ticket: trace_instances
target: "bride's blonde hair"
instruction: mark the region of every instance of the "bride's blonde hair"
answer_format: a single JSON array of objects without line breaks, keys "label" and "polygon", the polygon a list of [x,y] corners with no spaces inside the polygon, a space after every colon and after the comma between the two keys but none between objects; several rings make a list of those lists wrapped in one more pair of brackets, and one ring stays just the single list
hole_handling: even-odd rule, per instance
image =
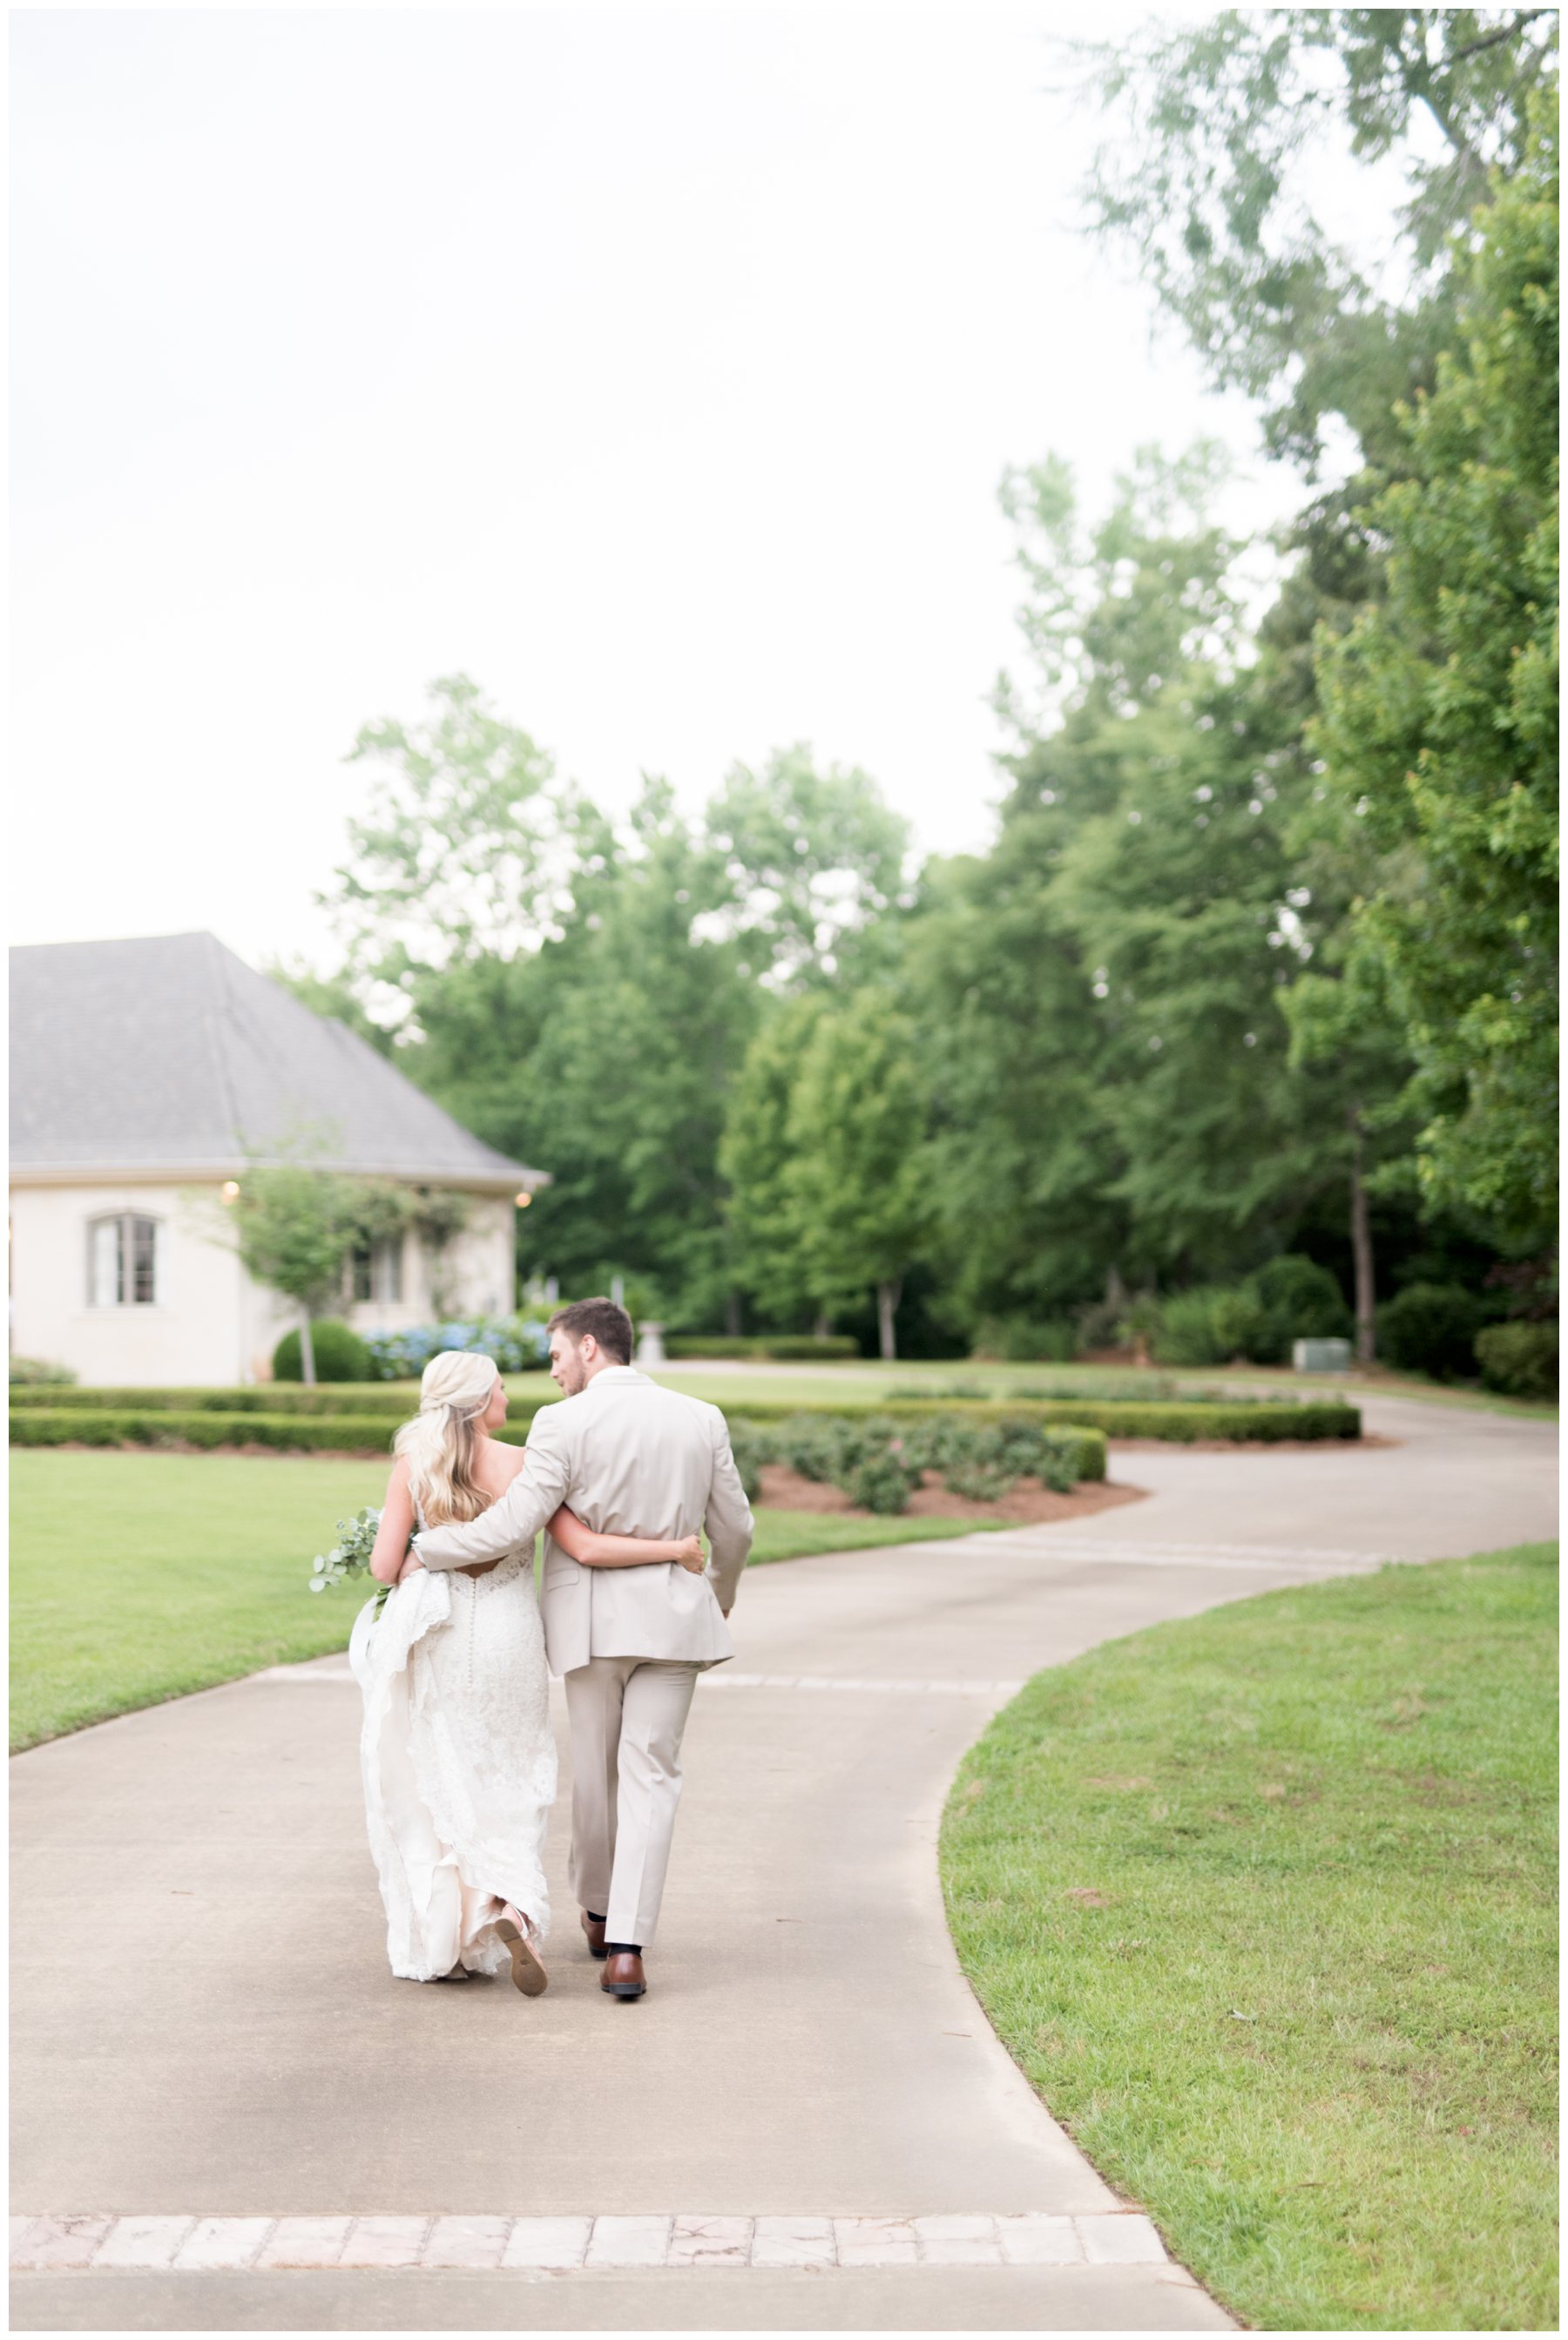
[{"label": "bride's blonde hair", "polygon": [[471,1522],[488,1507],[491,1497],[479,1483],[474,1470],[479,1417],[486,1409],[498,1380],[496,1365],[487,1355],[470,1352],[442,1352],[429,1362],[422,1377],[421,1413],[399,1429],[393,1442],[394,1453],[407,1463],[412,1498],[428,1525]]}]

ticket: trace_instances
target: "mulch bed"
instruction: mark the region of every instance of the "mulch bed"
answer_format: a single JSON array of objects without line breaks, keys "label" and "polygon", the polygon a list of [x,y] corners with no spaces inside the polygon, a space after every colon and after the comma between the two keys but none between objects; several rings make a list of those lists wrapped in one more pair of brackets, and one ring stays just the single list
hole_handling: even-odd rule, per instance
[{"label": "mulch bed", "polygon": [[[1044,1488],[1034,1478],[1021,1478],[1007,1494],[993,1503],[980,1502],[954,1494],[942,1485],[938,1472],[928,1471],[902,1516],[1006,1521],[1016,1523],[1035,1523],[1074,1519],[1143,1499],[1144,1489],[1085,1481],[1065,1494]],[[767,1464],[761,1468],[759,1507],[863,1518],[874,1515],[855,1506],[840,1488],[807,1479],[784,1464]]]}]

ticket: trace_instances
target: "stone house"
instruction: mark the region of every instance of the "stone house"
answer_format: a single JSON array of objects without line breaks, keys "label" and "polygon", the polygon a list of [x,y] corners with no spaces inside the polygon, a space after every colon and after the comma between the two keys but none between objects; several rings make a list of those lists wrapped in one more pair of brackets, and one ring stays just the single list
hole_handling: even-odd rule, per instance
[{"label": "stone house", "polygon": [[84,1384],[222,1385],[267,1377],[273,1347],[298,1311],[249,1278],[223,1234],[223,1208],[253,1163],[307,1148],[323,1167],[463,1197],[464,1224],[439,1250],[412,1232],[375,1244],[346,1270],[342,1314],[360,1331],[396,1330],[452,1314],[503,1314],[514,1305],[516,1214],[548,1175],[504,1157],[461,1127],[370,1045],[247,967],[208,933],[24,947],[12,951],[11,1351],[68,1366]]}]

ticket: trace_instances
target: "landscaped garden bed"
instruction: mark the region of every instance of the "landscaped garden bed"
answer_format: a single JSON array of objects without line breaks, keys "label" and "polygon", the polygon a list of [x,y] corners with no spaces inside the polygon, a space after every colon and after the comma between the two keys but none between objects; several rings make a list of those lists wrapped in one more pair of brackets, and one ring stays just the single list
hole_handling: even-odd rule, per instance
[{"label": "landscaped garden bed", "polygon": [[[1084,1481],[1063,1492],[1045,1486],[1036,1476],[1020,1476],[1006,1492],[988,1502],[968,1498],[946,1487],[938,1472],[924,1471],[898,1518],[913,1521],[946,1520],[974,1524],[1035,1524],[1081,1518],[1108,1508],[1141,1500],[1143,1490],[1100,1481]],[[845,1489],[809,1480],[785,1463],[772,1463],[760,1467],[759,1494],[753,1499],[760,1510],[781,1509],[795,1514],[818,1514],[830,1518],[871,1518],[878,1515],[856,1506]]]}]

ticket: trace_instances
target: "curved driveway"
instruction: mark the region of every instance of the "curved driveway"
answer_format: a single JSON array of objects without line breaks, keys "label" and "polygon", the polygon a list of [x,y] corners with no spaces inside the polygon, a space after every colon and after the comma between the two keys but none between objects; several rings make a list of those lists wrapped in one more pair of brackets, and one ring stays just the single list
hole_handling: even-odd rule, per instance
[{"label": "curved driveway", "polygon": [[18,2327],[653,2328],[1217,2328],[1226,2321],[1094,2174],[997,2046],[959,1973],[943,1921],[934,1849],[944,1793],[960,1755],[1022,1679],[1107,1638],[1269,1588],[1362,1567],[1496,1547],[1555,1533],[1555,1425],[1466,1410],[1374,1399],[1366,1425],[1398,1444],[1285,1453],[1128,1451],[1112,1467],[1149,1499],[1080,1522],[799,1562],[750,1574],[736,1613],[740,1659],[703,1681],[688,1736],[686,1799],[649,1999],[632,2008],[605,2002],[577,1938],[556,1825],[551,1991],[536,2003],[494,1985],[422,1990],[387,1979],[355,1777],[358,1694],[338,1661],[258,1677],[51,1743],[13,1762],[15,2247]]}]

